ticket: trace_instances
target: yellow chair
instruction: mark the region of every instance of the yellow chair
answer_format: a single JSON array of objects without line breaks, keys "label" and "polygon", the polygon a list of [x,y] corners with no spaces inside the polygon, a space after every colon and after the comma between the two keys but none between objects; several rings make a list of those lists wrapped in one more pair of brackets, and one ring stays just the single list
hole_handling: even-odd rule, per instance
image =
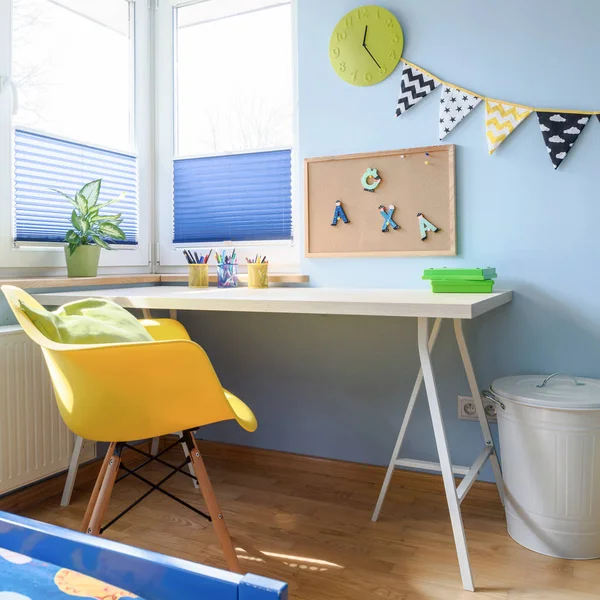
[{"label": "yellow chair", "polygon": [[[42,308],[33,298],[21,289],[11,286],[2,286],[2,291],[23,330],[41,348],[51,376],[60,413],[69,429],[82,438],[111,443],[89,502],[82,526],[83,531],[96,535],[103,531],[102,524],[120,465],[127,472],[152,485],[137,473],[121,464],[121,453],[124,447],[140,452],[126,442],[157,437],[179,431],[183,432],[182,444],[187,451],[210,516],[202,514],[213,523],[230,570],[240,572],[239,563],[226,525],[193,435],[194,430],[203,425],[234,419],[247,431],[254,431],[257,426],[256,418],[248,406],[222,387],[207,355],[199,345],[191,341],[185,329],[179,322],[169,319],[141,320],[152,337],[153,342],[88,345],[59,344],[46,338],[20,309],[20,300],[32,308]],[[155,459],[179,472],[189,476],[182,468],[186,462],[177,468],[149,454],[149,461]],[[196,512],[201,512],[178,499]]]}]

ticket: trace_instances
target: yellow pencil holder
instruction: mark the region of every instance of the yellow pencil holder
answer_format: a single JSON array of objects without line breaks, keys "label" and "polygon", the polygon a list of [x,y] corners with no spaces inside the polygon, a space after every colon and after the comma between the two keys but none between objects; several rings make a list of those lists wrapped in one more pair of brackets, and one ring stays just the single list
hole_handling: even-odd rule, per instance
[{"label": "yellow pencil holder", "polygon": [[268,263],[252,263],[248,265],[248,288],[268,288]]},{"label": "yellow pencil holder", "polygon": [[209,287],[209,279],[208,264],[189,264],[188,267],[188,287]]}]

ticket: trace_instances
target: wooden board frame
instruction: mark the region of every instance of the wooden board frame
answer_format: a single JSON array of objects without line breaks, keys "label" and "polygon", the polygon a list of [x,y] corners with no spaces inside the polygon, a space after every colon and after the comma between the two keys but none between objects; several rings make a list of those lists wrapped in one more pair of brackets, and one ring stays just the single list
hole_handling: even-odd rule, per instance
[{"label": "wooden board frame", "polygon": [[[307,158],[304,165],[305,225],[305,254],[306,258],[331,257],[456,256],[455,145],[439,145],[378,152]],[[406,232],[410,226],[410,236],[396,236],[394,231],[387,232],[385,242],[380,229],[374,226],[358,238],[356,250],[337,250],[334,243],[327,247],[327,242],[322,240],[331,235],[330,231],[325,234],[325,229],[330,229],[336,200],[340,199],[348,215],[350,225],[339,222],[336,228],[348,227],[366,216],[373,221],[373,207],[378,201],[385,206],[389,205],[390,194],[397,188],[388,187],[387,194],[381,192],[384,184],[399,185],[400,172],[410,164],[410,172],[405,172],[403,182],[409,181],[408,187],[418,189],[417,198],[408,200],[410,205],[400,223],[400,231]],[[425,246],[436,234],[429,234],[426,242],[420,241],[416,212],[421,212],[444,232],[443,240],[437,240],[435,248]],[[327,197],[327,214],[321,203],[318,225],[315,219],[315,204],[320,201],[311,190],[322,175],[315,172],[314,166],[323,166],[324,162],[329,167],[325,186]],[[367,194],[360,187],[360,179],[365,165],[379,169],[383,184],[372,194]],[[353,169],[352,199],[340,197],[344,179],[343,174],[349,167]],[[397,199],[394,219],[398,222],[397,216],[406,206],[403,199]],[[424,169],[431,169],[427,172],[430,184],[422,186]],[[414,222],[408,223],[405,215],[410,214],[411,208],[414,213]],[[432,202],[437,205],[437,213],[432,217],[430,207]],[[378,168],[378,163],[387,165],[384,169]],[[361,201],[369,200],[368,196],[374,196],[370,203]],[[395,163],[399,170],[389,169]],[[399,247],[390,248],[390,242]],[[328,184],[332,179],[338,183]],[[417,202],[420,209],[414,209]],[[377,248],[380,244],[387,247]],[[428,198],[428,188],[431,192]]]}]

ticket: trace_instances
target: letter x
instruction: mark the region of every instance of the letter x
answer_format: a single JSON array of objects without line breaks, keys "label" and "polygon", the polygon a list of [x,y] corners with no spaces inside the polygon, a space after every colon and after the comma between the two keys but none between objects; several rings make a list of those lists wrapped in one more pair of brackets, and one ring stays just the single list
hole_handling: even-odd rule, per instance
[{"label": "letter x", "polygon": [[388,212],[382,204],[379,207],[380,214],[384,217],[384,221],[382,227],[382,232],[387,232],[389,231],[388,227],[391,226],[395,231],[401,227],[393,220],[393,214],[395,210],[395,206],[390,204]]}]

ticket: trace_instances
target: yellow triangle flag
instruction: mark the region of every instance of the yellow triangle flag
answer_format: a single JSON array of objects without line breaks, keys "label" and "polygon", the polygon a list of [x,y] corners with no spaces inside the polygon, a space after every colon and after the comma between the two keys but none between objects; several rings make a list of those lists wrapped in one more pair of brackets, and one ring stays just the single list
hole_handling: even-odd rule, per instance
[{"label": "yellow triangle flag", "polygon": [[508,103],[497,102],[492,100],[486,99],[486,132],[488,143],[489,154],[491,155],[498,147],[514,130],[523,121],[532,113],[532,109]]}]

